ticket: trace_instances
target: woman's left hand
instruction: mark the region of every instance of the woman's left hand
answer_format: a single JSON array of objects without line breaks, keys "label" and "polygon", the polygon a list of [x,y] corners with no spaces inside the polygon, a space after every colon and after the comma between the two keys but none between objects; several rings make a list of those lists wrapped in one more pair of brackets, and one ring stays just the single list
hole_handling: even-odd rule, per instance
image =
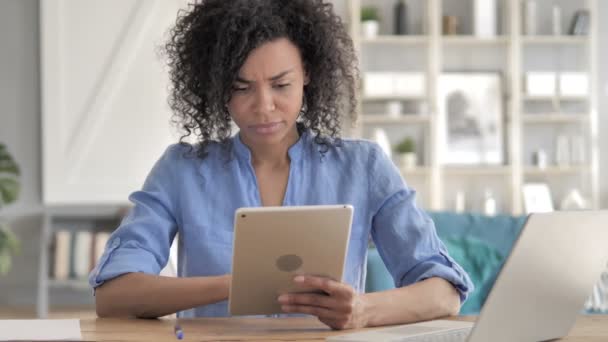
[{"label": "woman's left hand", "polygon": [[367,319],[365,313],[365,301],[363,296],[359,294],[349,285],[326,278],[311,276],[299,276],[295,277],[294,281],[298,286],[324,291],[328,295],[313,293],[292,293],[281,295],[278,300],[282,306],[282,310],[287,313],[300,313],[314,315],[322,322],[332,328],[338,330],[360,328],[367,326]]}]

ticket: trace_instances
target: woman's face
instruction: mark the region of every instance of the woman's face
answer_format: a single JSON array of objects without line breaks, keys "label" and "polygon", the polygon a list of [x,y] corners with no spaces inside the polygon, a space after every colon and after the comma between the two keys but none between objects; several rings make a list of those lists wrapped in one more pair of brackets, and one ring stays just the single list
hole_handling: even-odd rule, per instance
[{"label": "woman's face", "polygon": [[293,142],[292,138],[298,136],[295,123],[302,106],[303,94],[303,88],[308,82],[298,48],[285,37],[266,43],[251,51],[238,73],[237,81],[233,85],[232,96],[227,106],[233,120],[240,129],[241,137],[246,144],[259,146]]}]

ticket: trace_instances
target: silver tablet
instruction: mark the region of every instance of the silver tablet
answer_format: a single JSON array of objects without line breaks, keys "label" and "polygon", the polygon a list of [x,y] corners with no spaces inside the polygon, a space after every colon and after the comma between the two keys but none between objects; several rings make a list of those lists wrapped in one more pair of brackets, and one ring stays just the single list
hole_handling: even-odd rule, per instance
[{"label": "silver tablet", "polygon": [[292,292],[308,292],[312,290],[295,286],[292,279],[298,274],[319,275],[342,281],[353,215],[353,207],[349,205],[325,205],[319,206],[273,207],[241,208],[236,211],[233,246],[232,277],[229,299],[230,315],[259,315],[281,313],[281,309],[277,299],[280,294]]}]

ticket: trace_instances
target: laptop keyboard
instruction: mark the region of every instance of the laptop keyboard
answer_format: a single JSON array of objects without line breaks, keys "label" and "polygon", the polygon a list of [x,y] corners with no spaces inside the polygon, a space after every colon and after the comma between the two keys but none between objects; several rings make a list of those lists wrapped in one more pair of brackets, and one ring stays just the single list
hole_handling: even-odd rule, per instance
[{"label": "laptop keyboard", "polygon": [[405,342],[466,342],[467,338],[471,331],[471,327],[466,329],[462,329],[450,331],[443,333],[437,333],[411,337],[406,337],[398,341]]}]

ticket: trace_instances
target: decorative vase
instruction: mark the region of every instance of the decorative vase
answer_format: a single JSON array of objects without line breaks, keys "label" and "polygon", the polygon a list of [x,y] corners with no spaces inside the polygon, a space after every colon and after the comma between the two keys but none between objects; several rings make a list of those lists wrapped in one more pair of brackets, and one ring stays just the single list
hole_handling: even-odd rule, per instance
[{"label": "decorative vase", "polygon": [[497,205],[496,200],[491,190],[487,189],[486,189],[485,193],[484,206],[484,214],[488,216],[493,216],[497,214]]},{"label": "decorative vase", "polygon": [[397,118],[401,116],[403,108],[403,103],[402,105],[401,101],[395,100],[397,101],[392,101],[388,102],[386,106],[386,110],[387,116],[391,117],[392,118]]},{"label": "decorative vase", "polygon": [[400,156],[400,168],[402,169],[409,170],[417,167],[417,156],[415,152],[409,152],[407,153],[401,153]]},{"label": "decorative vase", "polygon": [[445,15],[447,16],[443,16],[443,34],[446,35],[457,35],[458,33],[458,17],[454,16],[449,16]]},{"label": "decorative vase", "polygon": [[395,5],[394,12],[395,17],[394,18],[394,33],[397,35],[407,35],[407,6],[404,0],[398,0]]},{"label": "decorative vase", "polygon": [[363,21],[361,24],[362,36],[366,38],[373,38],[377,36],[379,31],[379,22],[375,20],[366,20],[368,21]]},{"label": "decorative vase", "polygon": [[497,9],[496,0],[474,0],[474,32],[475,36],[484,38],[495,37],[497,32]]},{"label": "decorative vase", "polygon": [[523,3],[524,7],[524,18],[523,22],[524,26],[524,33],[527,35],[537,35],[537,5],[535,0],[528,0]]},{"label": "decorative vase", "polygon": [[558,36],[562,35],[562,14],[560,6],[554,5],[552,9],[552,31],[553,35]]},{"label": "decorative vase", "polygon": [[561,210],[585,210],[589,208],[589,201],[583,197],[578,189],[571,189],[566,196],[562,199],[560,207]]}]

